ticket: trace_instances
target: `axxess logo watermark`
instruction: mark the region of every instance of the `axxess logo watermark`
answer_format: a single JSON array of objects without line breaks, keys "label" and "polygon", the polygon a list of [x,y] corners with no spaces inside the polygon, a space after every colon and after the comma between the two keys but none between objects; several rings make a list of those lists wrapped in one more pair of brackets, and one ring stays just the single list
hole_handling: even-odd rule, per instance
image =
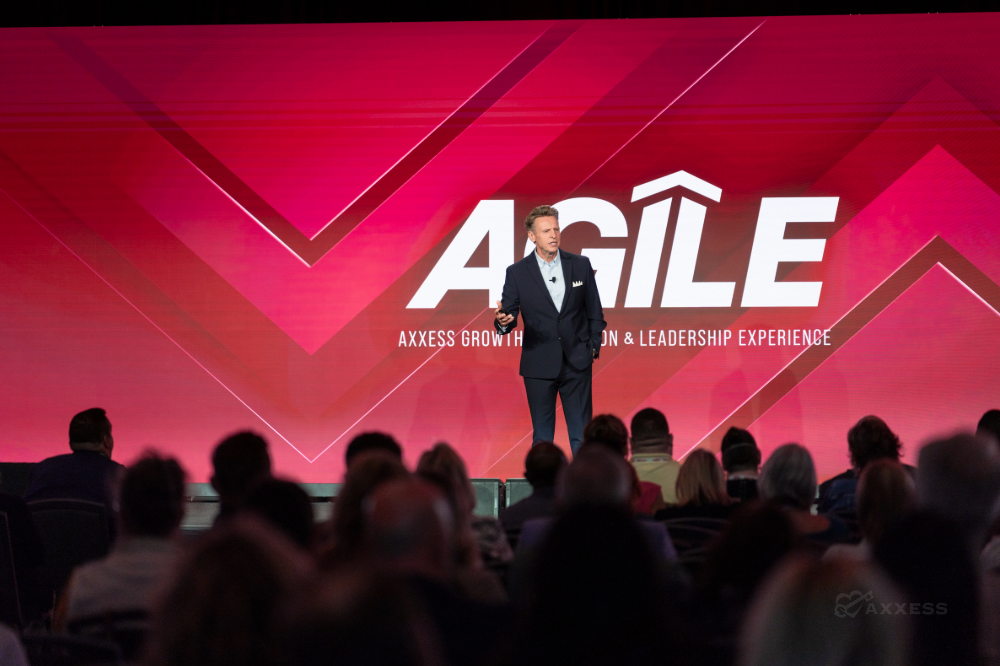
[{"label": "axxess logo watermark", "polygon": [[872,591],[864,592],[853,590],[852,592],[839,594],[836,599],[834,614],[841,618],[854,618],[860,613],[867,615],[947,615],[947,603],[918,602],[900,603],[892,602],[886,603],[876,602]]}]

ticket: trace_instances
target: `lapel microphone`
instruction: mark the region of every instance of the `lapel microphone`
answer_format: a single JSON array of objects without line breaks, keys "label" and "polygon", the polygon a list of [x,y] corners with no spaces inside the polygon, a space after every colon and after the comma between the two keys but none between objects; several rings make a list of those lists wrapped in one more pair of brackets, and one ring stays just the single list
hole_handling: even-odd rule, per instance
[{"label": "lapel microphone", "polygon": [[550,282],[554,283],[552,284],[556,283],[556,278],[554,275],[551,279],[550,277]]}]

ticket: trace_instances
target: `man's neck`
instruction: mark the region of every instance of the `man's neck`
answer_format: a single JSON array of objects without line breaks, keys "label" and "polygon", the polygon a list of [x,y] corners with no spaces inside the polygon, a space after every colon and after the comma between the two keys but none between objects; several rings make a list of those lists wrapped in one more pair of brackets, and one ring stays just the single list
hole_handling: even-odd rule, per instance
[{"label": "man's neck", "polygon": [[75,453],[94,453],[110,459],[111,455],[109,451],[104,447],[96,448],[82,448],[84,447],[74,448],[71,445],[71,451]]},{"label": "man's neck", "polygon": [[558,248],[556,251],[549,253],[542,249],[536,247],[536,253],[541,259],[547,263],[552,263],[558,255]]},{"label": "man's neck", "polygon": [[639,447],[633,447],[632,452],[633,455],[652,455],[668,457],[672,457],[672,452],[666,445],[655,445],[657,446]]},{"label": "man's neck", "polygon": [[753,479],[758,479],[759,475],[758,470],[741,470],[739,471],[735,471],[727,474],[727,480]]}]

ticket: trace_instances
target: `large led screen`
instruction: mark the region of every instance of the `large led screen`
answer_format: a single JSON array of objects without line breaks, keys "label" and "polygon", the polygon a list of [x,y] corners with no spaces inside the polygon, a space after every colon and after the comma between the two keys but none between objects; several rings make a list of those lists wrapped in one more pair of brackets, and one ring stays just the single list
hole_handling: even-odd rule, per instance
[{"label": "large led screen", "polygon": [[[765,451],[792,440],[811,448],[822,478],[848,467],[845,433],[859,417],[878,413],[901,435],[908,461],[927,437],[971,426],[986,409],[1000,406],[1000,47],[998,14],[351,25],[33,29],[0,30],[0,363],[3,379],[1,461],[33,461],[67,450],[67,425],[74,412],[101,405],[114,423],[116,458],[128,462],[149,446],[178,455],[197,481],[208,478],[211,447],[226,433],[249,427],[268,436],[278,472],[308,482],[339,481],[344,448],[354,433],[378,428],[397,435],[410,462],[440,439],[459,448],[474,477],[520,476],[532,429],[518,363],[521,335],[494,336],[491,313],[508,265],[525,255],[524,216],[537,204],[560,208],[564,249],[591,257],[608,326],[603,351],[594,368],[594,410],[627,417],[646,406],[661,408],[671,422],[677,457],[698,446],[715,450],[729,425],[749,427]],[[556,440],[568,444],[561,413]]]}]

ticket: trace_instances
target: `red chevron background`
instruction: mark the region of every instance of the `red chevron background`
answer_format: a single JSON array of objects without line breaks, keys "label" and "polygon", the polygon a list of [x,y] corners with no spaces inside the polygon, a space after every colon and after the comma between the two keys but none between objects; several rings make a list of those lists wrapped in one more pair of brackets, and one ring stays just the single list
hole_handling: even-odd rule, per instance
[{"label": "red chevron background", "polygon": [[[617,296],[604,313],[617,338],[595,367],[595,410],[627,416],[650,404],[668,414],[679,455],[696,446],[715,448],[728,425],[749,426],[766,450],[796,440],[813,450],[822,477],[846,467],[845,431],[863,414],[878,413],[901,435],[910,460],[928,436],[973,425],[985,409],[1000,406],[1000,253],[996,251],[1000,216],[1000,15],[925,15],[901,16],[419,24],[41,29],[0,30],[0,361],[4,370],[2,461],[33,461],[65,450],[67,420],[78,410],[102,405],[114,422],[117,458],[127,461],[151,446],[179,455],[196,480],[207,479],[210,449],[225,433],[249,426],[269,437],[278,471],[306,482],[340,480],[343,448],[355,432],[385,428],[403,441],[410,462],[436,440],[450,441],[464,454],[474,476],[520,476],[531,427],[513,346],[462,346],[491,327],[487,290],[450,290],[435,308],[406,307],[481,200],[514,200],[514,258],[524,251],[519,221],[533,206],[578,197],[602,198],[622,211],[628,236],[606,238],[584,221],[565,232],[565,249],[619,248],[625,252]],[[736,282],[730,308],[659,308],[676,220],[674,205],[650,308],[624,308],[643,210],[655,199],[631,202],[634,186],[683,170],[723,190],[719,202],[684,193],[708,208],[694,280]],[[786,237],[826,239],[823,261],[781,264],[779,281],[823,281],[818,307],[740,308],[762,197],[839,197],[835,222],[790,225]],[[738,346],[740,330],[829,329],[829,346]],[[726,347],[642,346],[650,331],[730,329],[735,337]],[[453,330],[456,346],[409,346],[410,333]],[[487,266],[485,241],[467,266]]]}]

